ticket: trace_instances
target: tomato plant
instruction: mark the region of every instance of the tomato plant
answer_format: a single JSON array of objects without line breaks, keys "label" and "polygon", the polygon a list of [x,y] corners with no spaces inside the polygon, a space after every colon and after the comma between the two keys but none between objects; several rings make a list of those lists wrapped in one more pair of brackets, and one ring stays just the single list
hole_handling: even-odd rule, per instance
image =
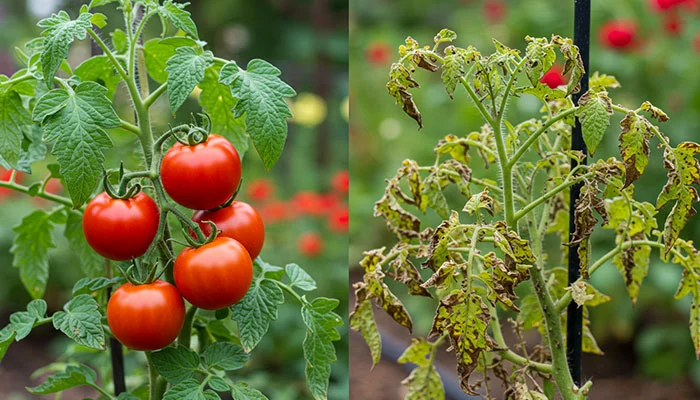
[{"label": "tomato plant", "polygon": [[[114,372],[68,351],[62,360],[46,368],[54,373],[45,382],[27,389],[33,394],[51,394],[82,384],[99,392],[100,398],[126,400],[235,397],[265,399],[266,388],[252,388],[237,371],[246,368],[252,352],[274,326],[278,308],[289,300],[300,306],[303,357],[295,371],[305,370],[309,397],[326,399],[341,318],[333,311],[340,301],[312,295],[317,282],[296,263],[280,267],[269,264],[259,256],[265,232],[256,210],[234,199],[241,184],[241,159],[251,142],[267,171],[275,165],[285,145],[290,110],[285,99],[297,93],[281,79],[281,71],[262,59],[253,59],[245,66],[215,56],[201,39],[186,4],[168,0],[93,0],[74,12],[61,11],[37,23],[43,34],[16,49],[22,68],[10,77],[0,75],[0,136],[0,165],[30,175],[33,163],[47,163],[48,175],[28,185],[21,184],[15,171],[0,183],[1,188],[23,193],[54,205],[49,209],[35,209],[16,226],[11,252],[22,283],[33,299],[25,310],[12,313],[9,324],[0,330],[0,362],[13,342],[26,338],[36,326],[49,324],[84,348],[96,353],[110,349]],[[71,298],[59,312],[44,300],[49,277],[49,249],[56,247],[55,232],[61,232],[80,261],[83,278],[75,283]],[[117,382],[124,373],[119,341],[138,356],[133,360],[149,367],[148,381],[135,378]],[[72,47],[87,39],[100,51],[76,66],[67,58]],[[168,123],[186,102],[197,101],[200,111],[189,124]],[[114,152],[138,155],[124,158],[121,163],[109,157]],[[189,216],[200,209],[204,218],[202,227]],[[156,103],[170,108],[158,120]],[[161,35],[149,37],[150,28],[158,28]],[[65,195],[55,189],[56,182],[63,184]],[[169,127],[156,133],[156,126]]]},{"label": "tomato plant", "polygon": [[[350,318],[350,328],[359,331],[368,344],[374,365],[379,362],[383,346],[375,318],[375,305],[405,329],[430,333],[416,337],[397,361],[417,366],[403,382],[410,398],[444,398],[445,393],[437,367],[438,352],[447,347],[455,356],[462,391],[494,399],[494,388],[500,384],[505,399],[586,399],[595,380],[575,383],[566,361],[567,308],[571,304],[583,313],[582,351],[602,355],[603,351],[593,334],[590,316],[611,298],[593,286],[590,276],[612,264],[620,274],[630,302],[636,304],[654,253],[662,261],[653,267],[682,269],[682,276],[675,299],[690,298],[689,336],[700,356],[700,280],[698,250],[681,233],[694,215],[697,196],[700,144],[688,141],[678,143],[659,128],[670,116],[648,101],[633,105],[613,103],[611,92],[621,84],[615,77],[595,72],[586,77],[589,89],[582,94],[583,60],[572,40],[555,35],[550,38],[528,38],[520,51],[493,39],[495,50],[482,53],[472,46],[458,48],[456,32],[444,29],[434,37],[434,43],[424,46],[411,36],[398,48],[399,57],[389,70],[388,92],[421,129],[424,122],[415,93],[422,70],[439,74],[448,98],[465,95],[481,117],[482,127],[462,135],[448,134],[438,139],[428,163],[405,159],[374,206],[374,215],[382,217],[396,240],[393,245],[366,251],[362,260],[363,279],[355,284],[356,304]],[[657,187],[655,204],[641,200],[635,185],[648,168],[653,147],[658,149],[667,173],[666,181]],[[436,305],[432,326],[415,326],[408,307],[396,295],[401,290]],[[627,49],[638,41],[633,26],[612,26],[602,35],[609,45]],[[540,114],[521,121],[507,111],[522,98],[538,102]],[[558,61],[563,67],[565,82],[552,88],[540,80]],[[598,158],[602,139],[614,133],[619,153]],[[572,150],[572,128],[578,119],[587,151]],[[568,282],[568,270],[560,266],[576,255],[581,278]],[[597,258],[591,250],[592,236],[607,244]],[[569,194],[570,187],[582,184],[578,200]],[[571,96],[576,92],[582,95],[576,104]],[[434,225],[430,213],[440,218]],[[569,235],[570,215],[574,232]]]}]

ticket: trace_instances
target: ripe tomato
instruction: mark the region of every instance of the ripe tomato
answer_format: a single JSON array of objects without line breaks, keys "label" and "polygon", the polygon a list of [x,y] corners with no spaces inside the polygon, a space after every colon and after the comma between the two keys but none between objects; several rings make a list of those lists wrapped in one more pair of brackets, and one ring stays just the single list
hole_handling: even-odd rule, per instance
[{"label": "ripe tomato", "polygon": [[111,198],[107,193],[103,192],[90,201],[84,212],[83,223],[83,231],[90,246],[98,253],[106,258],[119,261],[123,261],[139,257],[145,253],[156,236],[159,223],[159,210],[152,198],[142,192],[131,198],[124,200]]},{"label": "ripe tomato", "polygon": [[540,83],[541,82],[553,89],[555,89],[562,85],[566,84],[566,79],[565,81],[564,76],[561,69],[558,65],[553,65],[548,71],[544,73],[540,79]]},{"label": "ripe tomato", "polygon": [[185,315],[185,304],[177,288],[168,282],[158,280],[152,283],[137,286],[127,283],[118,288],[112,295],[107,305],[107,317],[110,328],[115,337],[124,345],[135,350],[150,351],[162,348],[173,342],[183,327]]},{"label": "ripe tomato", "polygon": [[318,216],[323,215],[325,210],[323,209],[321,199],[319,194],[311,191],[299,191],[292,197],[291,202],[295,211],[301,215],[305,215]]},{"label": "ripe tomato", "polygon": [[263,220],[255,209],[250,205],[246,203],[238,201],[234,201],[230,206],[214,211],[197,211],[192,218],[193,221],[197,222],[207,237],[211,232],[211,227],[206,221],[214,222],[219,230],[221,231],[220,236],[230,237],[240,242],[249,252],[251,259],[255,259],[259,255],[263,245],[265,234]]},{"label": "ripe tomato", "polygon": [[319,234],[314,232],[306,232],[299,237],[298,243],[298,247],[301,254],[311,257],[316,257],[322,252],[324,244],[323,240]]},{"label": "ripe tomato", "polygon": [[624,49],[632,47],[635,43],[637,34],[637,27],[635,22],[622,20],[614,20],[604,23],[600,30],[600,40],[602,44],[608,47],[618,49]]},{"label": "ripe tomato", "polygon": [[197,307],[208,310],[216,310],[231,306],[243,298],[252,284],[253,272],[253,265],[249,253],[241,243],[228,237],[218,237],[213,241],[198,248],[186,248],[177,256],[174,266],[174,277],[175,283],[185,299]]},{"label": "ripe tomato", "polygon": [[209,134],[207,141],[193,146],[184,145],[178,142],[171,147],[163,158],[160,171],[163,185],[165,190],[172,199],[179,204],[190,209],[203,210],[212,209],[222,204],[232,197],[239,184],[241,177],[241,163],[239,155],[234,146],[226,139],[216,134]]},{"label": "ripe tomato", "polygon": [[[13,170],[7,170],[1,167],[0,168],[0,181],[10,182],[9,181],[12,175]],[[8,188],[0,187],[0,199],[6,197],[14,192],[12,189]],[[17,172],[15,176],[15,182],[20,183],[21,172]]]}]

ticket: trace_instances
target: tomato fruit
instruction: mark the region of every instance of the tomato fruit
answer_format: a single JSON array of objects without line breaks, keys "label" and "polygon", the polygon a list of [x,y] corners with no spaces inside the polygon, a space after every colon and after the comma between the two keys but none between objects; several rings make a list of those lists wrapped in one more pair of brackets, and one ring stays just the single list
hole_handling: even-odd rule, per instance
[{"label": "tomato fruit", "polygon": [[545,84],[552,89],[554,89],[562,85],[566,84],[566,81],[562,73],[562,69],[558,65],[554,65],[541,77],[540,82]]},{"label": "tomato fruit", "polygon": [[163,280],[158,280],[149,284],[137,285],[127,283],[118,288],[112,295],[107,305],[107,316],[109,327],[116,338],[124,345],[135,350],[150,351],[162,348],[173,342],[180,332],[183,326],[185,317],[185,306],[181,294],[175,286]]},{"label": "tomato fruit", "polygon": [[623,20],[613,20],[603,24],[600,29],[599,38],[602,44],[608,47],[616,49],[626,49],[634,46],[637,38],[637,26],[635,22]]},{"label": "tomato fruit", "polygon": [[252,284],[253,272],[253,266],[251,258],[248,252],[242,244],[234,239],[220,236],[213,241],[198,248],[186,248],[177,256],[174,266],[174,280],[183,297],[192,304],[200,308],[208,310],[216,310],[231,306],[243,298]]},{"label": "tomato fruit", "polygon": [[241,177],[241,163],[239,155],[234,146],[226,139],[216,134],[210,134],[205,142],[192,146],[184,145],[178,142],[169,149],[163,158],[160,171],[164,189],[173,200],[184,207],[197,210],[205,210],[212,209],[224,203],[232,197],[239,184]]},{"label": "tomato fruit", "polygon": [[263,220],[255,209],[250,205],[244,202],[234,201],[230,206],[214,211],[197,211],[192,218],[193,221],[197,222],[206,236],[211,235],[211,225],[205,221],[210,221],[216,224],[217,228],[221,231],[220,236],[232,238],[240,242],[248,251],[251,259],[255,259],[259,255],[263,245],[265,234]]},{"label": "tomato fruit", "polygon": [[160,215],[157,205],[147,194],[140,192],[130,199],[113,199],[107,193],[103,192],[90,201],[85,210],[83,220],[83,231],[90,246],[99,254],[106,258],[119,261],[123,261],[142,256],[147,250],[157,234]]}]

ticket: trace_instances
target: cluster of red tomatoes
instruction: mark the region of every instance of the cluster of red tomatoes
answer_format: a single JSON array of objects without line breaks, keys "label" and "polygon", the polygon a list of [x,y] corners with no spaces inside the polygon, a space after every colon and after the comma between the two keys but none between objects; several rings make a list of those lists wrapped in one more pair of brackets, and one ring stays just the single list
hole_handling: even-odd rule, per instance
[{"label": "cluster of red tomatoes", "polygon": [[[161,163],[160,174],[164,190],[171,199],[182,206],[195,210],[192,220],[198,223],[205,235],[211,235],[211,221],[220,233],[212,240],[198,247],[185,247],[175,259],[173,271],[175,286],[163,280],[138,285],[126,283],[114,292],[108,303],[107,316],[111,332],[123,345],[138,350],[154,350],[167,346],[177,337],[184,323],[185,309],[183,297],[194,306],[208,310],[217,310],[231,306],[243,298],[253,281],[253,259],[259,255],[264,241],[264,229],[262,219],[253,207],[240,201],[228,202],[235,194],[241,179],[241,161],[235,147],[223,137],[211,133],[204,142],[193,145],[177,143],[168,150]],[[144,255],[151,246],[159,230],[162,215],[155,201],[147,193],[140,192],[130,198],[123,199],[113,198],[104,191],[87,205],[83,220],[83,228],[87,241],[94,250],[108,259],[120,261],[130,260]],[[189,235],[197,236],[192,230]]]},{"label": "cluster of red tomatoes", "polygon": [[[246,196],[257,205],[259,205],[260,214],[267,225],[271,224],[296,220],[304,217],[325,219],[329,230],[334,233],[341,234],[347,234],[349,219],[349,213],[346,199],[349,188],[349,175],[347,169],[335,173],[331,178],[329,184],[331,190],[324,193],[319,193],[312,191],[299,191],[286,201],[276,197],[276,185],[268,179],[257,179],[249,182],[246,186]],[[297,241],[297,247],[300,253],[309,257],[316,257],[322,253],[324,246],[324,240],[319,232],[307,231],[300,235]]]},{"label": "cluster of red tomatoes", "polygon": [[[649,0],[649,5],[652,10],[660,15],[663,29],[668,35],[674,36],[678,36],[683,32],[684,26],[684,22],[681,15],[685,13],[697,13],[700,9],[700,0]],[[605,22],[601,27],[599,33],[599,39],[602,45],[609,48],[619,50],[631,50],[639,48],[642,44],[638,30],[638,24],[632,20],[618,19]],[[695,37],[695,49],[700,52],[700,33]]]}]

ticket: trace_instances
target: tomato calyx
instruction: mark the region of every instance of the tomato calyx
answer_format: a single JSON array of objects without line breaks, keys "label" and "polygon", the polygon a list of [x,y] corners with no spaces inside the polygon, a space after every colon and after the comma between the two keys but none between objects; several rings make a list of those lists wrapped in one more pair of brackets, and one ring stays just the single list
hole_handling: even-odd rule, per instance
[{"label": "tomato calyx", "polygon": [[110,198],[114,199],[127,200],[132,198],[138,194],[141,190],[141,185],[137,183],[128,188],[129,179],[124,179],[125,173],[124,175],[123,162],[119,170],[120,187],[116,192],[109,180],[110,171],[103,171],[103,183],[104,189]]},{"label": "tomato calyx", "polygon": [[[192,226],[189,226],[187,222],[181,221],[185,239],[187,242],[186,246],[194,248],[198,248],[212,242],[217,238],[221,231],[217,228],[216,224],[212,221],[206,220],[208,221],[202,221],[210,225],[211,230],[209,235],[205,237],[200,227],[195,223],[193,224],[197,225],[195,230]],[[196,239],[189,234],[190,230],[194,231],[197,237]]]},{"label": "tomato calyx", "polygon": [[[134,286],[150,284],[158,280],[162,276],[166,269],[166,266],[158,265],[153,266],[146,264],[139,258],[131,259],[131,263],[126,269],[124,263],[116,263],[126,281],[134,285]],[[150,271],[146,277],[145,271],[146,271]]]}]

